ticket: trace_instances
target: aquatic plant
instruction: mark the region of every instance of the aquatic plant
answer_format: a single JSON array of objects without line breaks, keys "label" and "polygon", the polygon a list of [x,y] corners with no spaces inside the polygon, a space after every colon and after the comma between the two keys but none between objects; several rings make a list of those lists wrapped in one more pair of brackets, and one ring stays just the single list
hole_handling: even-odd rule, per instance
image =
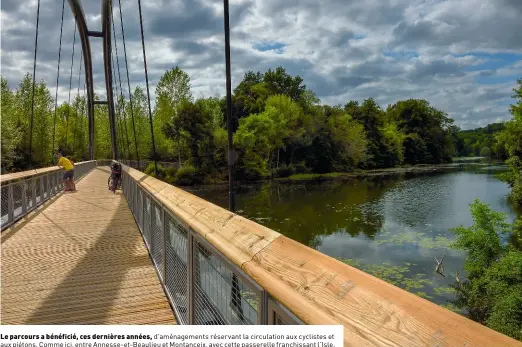
[{"label": "aquatic plant", "polygon": [[[360,261],[348,258],[341,259],[342,262],[357,268],[406,290],[411,291],[414,289],[425,289],[427,285],[431,284],[430,280],[426,279],[424,274],[417,274],[412,278],[405,276],[410,270],[411,263],[404,263],[402,266],[392,265],[388,263],[378,264],[362,264]],[[415,294],[421,293],[419,296],[430,298],[426,293],[420,291],[416,291]]]},{"label": "aquatic plant", "polygon": [[[451,245],[453,241],[446,237],[442,236],[436,236],[435,238],[427,236],[425,233],[419,232],[415,233],[409,232],[402,233],[396,234],[388,238],[377,240],[376,239],[375,244],[379,245],[383,244],[406,245],[406,244],[413,245],[423,248],[430,249],[443,249],[447,248]],[[385,235],[388,233],[383,233],[380,235]]]}]

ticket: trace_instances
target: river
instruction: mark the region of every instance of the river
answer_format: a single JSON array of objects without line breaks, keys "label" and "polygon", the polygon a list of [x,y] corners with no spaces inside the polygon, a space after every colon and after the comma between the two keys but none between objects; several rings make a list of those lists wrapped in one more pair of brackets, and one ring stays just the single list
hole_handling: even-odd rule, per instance
[{"label": "river", "polygon": [[[473,223],[468,206],[476,198],[490,205],[494,210],[506,213],[509,223],[515,219],[517,212],[507,201],[509,187],[494,176],[503,167],[493,166],[471,165],[465,170],[447,173],[425,174],[408,178],[400,176],[349,181],[314,182],[294,184],[267,183],[240,187],[237,192],[236,207],[238,214],[255,221],[322,252],[388,281],[441,305],[454,309],[448,302],[455,297],[450,285],[454,283],[456,270],[461,280],[465,278],[463,263],[466,256],[464,252],[448,248],[455,237],[449,229],[460,225],[469,226]],[[226,209],[228,202],[227,186],[192,188],[191,192]],[[444,256],[444,277],[435,272],[436,258],[440,260]]]}]

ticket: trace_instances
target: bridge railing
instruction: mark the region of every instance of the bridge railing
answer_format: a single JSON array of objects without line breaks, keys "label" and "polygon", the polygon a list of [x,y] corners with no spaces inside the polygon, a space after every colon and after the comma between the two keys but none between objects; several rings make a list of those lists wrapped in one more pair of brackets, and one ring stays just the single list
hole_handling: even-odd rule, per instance
[{"label": "bridge railing", "polygon": [[[1,230],[7,228],[50,198],[60,192],[63,187],[63,177],[64,171],[56,166],[2,175],[0,176],[1,190]],[[74,174],[75,180],[78,180],[84,176],[96,167],[97,164],[95,160],[83,162],[75,163]]]},{"label": "bridge railing", "polygon": [[[274,299],[236,264],[205,238],[203,233],[196,231],[191,222],[186,222],[188,216],[182,216],[175,209],[171,198],[156,194],[156,190],[149,183],[162,187],[167,185],[162,182],[124,165],[123,190],[152,258],[157,271],[179,323],[204,325],[208,324],[219,325],[233,324],[237,325],[268,324],[304,324]],[[239,224],[240,229],[247,226]]]},{"label": "bridge railing", "polygon": [[345,346],[515,346],[522,347],[519,342],[408,292],[290,239],[276,232],[127,166],[123,164],[123,190],[179,323],[184,324],[275,324],[344,325]]},{"label": "bridge railing", "polygon": [[[134,160],[130,160],[123,159],[119,160],[121,163],[138,170],[142,171],[146,169],[149,165],[154,163],[154,161],[146,160],[139,160],[141,161]],[[179,163],[177,162],[170,162],[158,161],[157,164],[162,166],[165,168],[179,168]]]}]

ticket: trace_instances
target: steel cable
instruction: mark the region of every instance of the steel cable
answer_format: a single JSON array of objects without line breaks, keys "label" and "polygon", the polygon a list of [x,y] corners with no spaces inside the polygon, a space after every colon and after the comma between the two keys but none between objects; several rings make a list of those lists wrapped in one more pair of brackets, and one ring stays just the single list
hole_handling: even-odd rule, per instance
[{"label": "steel cable", "polygon": [[59,48],[58,57],[58,62],[56,86],[55,101],[55,105],[53,125],[52,147],[51,150],[51,162],[54,162],[55,142],[56,125],[57,109],[58,92],[59,86],[60,65],[61,59],[62,38],[63,32],[64,9],[65,5],[65,0],[63,0],[62,3],[61,27],[60,34]]}]

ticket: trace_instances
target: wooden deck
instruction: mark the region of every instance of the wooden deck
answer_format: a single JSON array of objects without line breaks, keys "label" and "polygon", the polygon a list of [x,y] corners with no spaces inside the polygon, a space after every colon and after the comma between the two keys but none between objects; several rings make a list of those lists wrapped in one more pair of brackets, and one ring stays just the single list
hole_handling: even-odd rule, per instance
[{"label": "wooden deck", "polygon": [[1,324],[177,324],[134,219],[125,199],[121,192],[111,193],[107,187],[108,171],[98,167],[77,184],[77,192],[62,193],[2,233],[1,276]]}]

